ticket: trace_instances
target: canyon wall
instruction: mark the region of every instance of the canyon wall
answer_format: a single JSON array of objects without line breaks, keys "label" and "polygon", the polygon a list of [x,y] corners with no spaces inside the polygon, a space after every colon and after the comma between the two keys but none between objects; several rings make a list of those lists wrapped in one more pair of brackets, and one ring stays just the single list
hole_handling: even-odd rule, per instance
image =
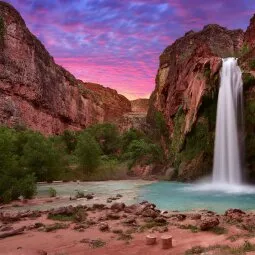
[{"label": "canyon wall", "polygon": [[253,17],[246,32],[239,30],[230,30],[215,24],[205,26],[202,31],[196,32],[190,31],[164,50],[160,57],[159,67],[156,78],[156,86],[150,98],[147,121],[153,125],[156,113],[162,114],[168,128],[169,136],[169,156],[173,169],[172,178],[180,180],[189,181],[210,173],[212,166],[217,99],[219,82],[219,72],[222,62],[221,58],[228,57],[238,57],[244,76],[245,112],[246,121],[247,159],[249,174],[252,175],[255,171],[254,167],[255,143],[254,137],[255,101],[254,88],[255,90],[255,74],[254,70],[255,66],[255,52],[254,48],[255,36],[255,17]]},{"label": "canyon wall", "polygon": [[0,109],[0,123],[8,126],[23,125],[46,134],[57,134],[62,132],[66,129],[78,130],[95,123],[101,123],[107,121],[114,122],[125,113],[131,111],[131,104],[129,100],[112,89],[104,87],[100,85],[91,83],[84,83],[76,78],[62,67],[56,64],[53,59],[43,45],[28,29],[24,21],[18,12],[10,5],[4,2],[0,1]]}]

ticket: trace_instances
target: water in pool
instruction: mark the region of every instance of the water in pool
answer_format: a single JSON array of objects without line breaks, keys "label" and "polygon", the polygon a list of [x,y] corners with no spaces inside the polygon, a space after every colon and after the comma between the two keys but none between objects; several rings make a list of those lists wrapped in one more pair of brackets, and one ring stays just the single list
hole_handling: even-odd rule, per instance
[{"label": "water in pool", "polygon": [[[95,203],[100,201],[100,197],[104,202],[106,197],[113,196],[119,193],[124,195],[124,202],[128,204],[139,202],[143,200],[147,200],[157,205],[157,207],[163,210],[173,210],[186,211],[194,209],[208,209],[221,213],[230,208],[238,208],[246,210],[250,210],[255,209],[255,188],[251,187],[239,186],[222,187],[213,185],[188,184],[173,182],[149,182],[136,180],[138,181],[114,181],[100,182],[82,183],[78,184],[74,183],[52,184],[48,185],[39,185],[38,190],[38,196],[45,196],[49,187],[54,187],[57,191],[58,195],[68,197],[74,194],[76,189],[83,190],[86,192],[92,192],[96,194],[96,199],[91,201]],[[72,202],[66,201],[66,203],[78,204],[86,201],[80,200]],[[52,204],[48,206],[55,206],[58,204]]]}]

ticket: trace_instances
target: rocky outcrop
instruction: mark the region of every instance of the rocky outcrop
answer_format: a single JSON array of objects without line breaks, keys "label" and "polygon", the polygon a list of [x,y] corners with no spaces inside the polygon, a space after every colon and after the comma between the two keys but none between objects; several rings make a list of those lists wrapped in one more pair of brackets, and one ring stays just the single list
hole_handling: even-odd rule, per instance
[{"label": "rocky outcrop", "polygon": [[[212,166],[213,150],[217,100],[219,80],[219,71],[221,67],[221,58],[233,56],[240,57],[240,65],[245,65],[247,58],[242,60],[243,56],[246,55],[253,59],[253,43],[255,39],[254,28],[255,18],[252,18],[250,25],[246,32],[239,30],[229,30],[218,25],[206,25],[201,32],[190,31],[165,49],[161,55],[158,72],[156,78],[156,86],[150,98],[147,122],[154,124],[156,114],[161,113],[164,117],[168,129],[170,141],[169,150],[172,165],[175,169],[174,178],[182,180],[192,180],[211,171]],[[255,96],[249,93],[245,92],[246,100],[249,96],[254,103]],[[253,72],[249,72],[251,81],[254,74]],[[254,131],[254,124],[252,129],[250,126],[249,133]],[[251,85],[249,91],[253,90],[255,85]],[[254,112],[249,114],[255,117]],[[244,89],[248,91],[248,85]]]},{"label": "rocky outcrop", "polygon": [[132,112],[147,113],[148,111],[149,103],[149,99],[141,98],[140,99],[132,100],[131,101],[131,108]]},{"label": "rocky outcrop", "polygon": [[63,68],[55,63],[53,58],[47,51],[40,41],[28,30],[24,21],[18,12],[10,5],[4,2],[0,1],[0,109],[0,123],[10,126],[19,125],[21,124],[45,134],[57,134],[66,129],[78,130],[94,123],[101,123],[105,121],[114,121],[125,113],[131,111],[131,105],[128,99],[109,88],[105,88],[101,85],[90,83],[84,83],[76,78]]}]

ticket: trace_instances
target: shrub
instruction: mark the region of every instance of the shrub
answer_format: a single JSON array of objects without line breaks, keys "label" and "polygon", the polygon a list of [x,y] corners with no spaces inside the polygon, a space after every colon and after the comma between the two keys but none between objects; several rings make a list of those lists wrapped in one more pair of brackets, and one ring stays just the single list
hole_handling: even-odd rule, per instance
[{"label": "shrub", "polygon": [[93,136],[100,146],[101,149],[103,153],[107,155],[112,154],[117,152],[120,146],[120,136],[116,125],[108,123],[103,123],[105,124],[97,124],[92,126],[85,131],[89,133],[92,137]]},{"label": "shrub", "polygon": [[77,134],[75,132],[67,130],[66,129],[61,137],[65,143],[67,152],[70,154],[75,150],[77,143]]},{"label": "shrub", "polygon": [[57,192],[54,188],[50,187],[48,191],[49,192],[49,196],[52,197],[56,197],[57,193]]},{"label": "shrub", "polygon": [[21,158],[21,162],[23,166],[30,172],[36,175],[38,181],[52,181],[58,177],[62,168],[62,164],[63,162],[60,155],[54,147],[52,143],[47,139],[40,134],[36,133],[32,133],[28,135],[27,141],[23,148],[23,154]]},{"label": "shrub", "polygon": [[33,174],[29,175],[27,175],[27,176],[20,180],[19,185],[20,193],[23,197],[27,199],[31,199],[36,193],[36,185],[35,178]]},{"label": "shrub", "polygon": [[128,147],[132,141],[142,139],[140,138],[144,137],[144,134],[140,132],[140,131],[133,128],[129,129],[128,131],[124,132],[121,138],[122,148],[123,151],[125,151],[129,148]]},{"label": "shrub", "polygon": [[96,140],[88,132],[84,132],[79,136],[76,150],[76,154],[77,156],[80,169],[82,170],[84,174],[89,174],[95,170],[99,165],[100,161],[100,157],[101,151],[99,146]]}]

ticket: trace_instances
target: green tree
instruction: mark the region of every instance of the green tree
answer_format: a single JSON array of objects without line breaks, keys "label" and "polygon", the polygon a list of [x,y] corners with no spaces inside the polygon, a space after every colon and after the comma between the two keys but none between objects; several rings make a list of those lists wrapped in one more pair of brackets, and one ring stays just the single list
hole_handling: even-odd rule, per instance
[{"label": "green tree", "polygon": [[144,135],[143,133],[138,130],[137,130],[133,128],[129,129],[128,131],[124,132],[121,138],[121,142],[123,151],[126,151],[128,147],[132,141],[141,139]]},{"label": "green tree", "polygon": [[85,174],[89,174],[99,166],[100,162],[100,156],[101,152],[100,147],[96,140],[95,139],[91,134],[87,132],[83,132],[78,138],[78,142],[76,148],[76,152],[75,152],[77,156],[79,164],[79,166]]},{"label": "green tree", "polygon": [[61,156],[54,147],[50,140],[44,137],[38,133],[31,133],[23,149],[23,154],[21,158],[21,162],[24,168],[30,173],[34,173],[38,181],[52,181],[55,179],[57,179],[63,166]]},{"label": "green tree", "polygon": [[86,130],[86,132],[89,132],[96,140],[99,144],[103,153],[107,155],[112,154],[117,152],[120,147],[120,136],[117,128],[116,125],[108,123],[103,123],[105,124],[98,124],[94,125]]}]

